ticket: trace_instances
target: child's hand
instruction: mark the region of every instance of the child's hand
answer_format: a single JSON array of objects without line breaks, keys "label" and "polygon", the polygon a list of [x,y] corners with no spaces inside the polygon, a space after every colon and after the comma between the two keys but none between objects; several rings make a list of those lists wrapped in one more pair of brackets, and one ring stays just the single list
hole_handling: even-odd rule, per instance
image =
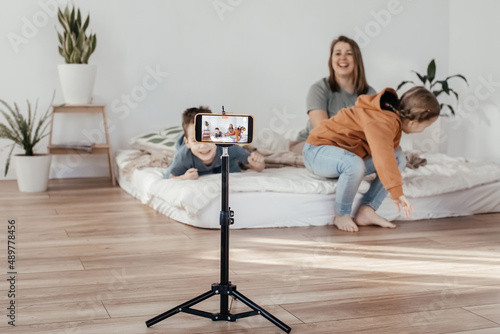
[{"label": "child's hand", "polygon": [[253,152],[252,152],[248,158],[249,167],[252,169],[258,171],[256,172],[261,172],[265,167],[264,157],[259,153],[255,151]]},{"label": "child's hand", "polygon": [[398,213],[402,211],[400,210],[403,209],[404,217],[406,218],[410,218],[412,213],[414,212],[414,208],[412,204],[408,201],[404,195],[400,197],[398,198],[400,199],[394,200],[394,201],[398,209]]},{"label": "child's hand", "polygon": [[197,180],[199,177],[198,172],[196,168],[190,168],[181,176],[179,177],[183,180]]}]

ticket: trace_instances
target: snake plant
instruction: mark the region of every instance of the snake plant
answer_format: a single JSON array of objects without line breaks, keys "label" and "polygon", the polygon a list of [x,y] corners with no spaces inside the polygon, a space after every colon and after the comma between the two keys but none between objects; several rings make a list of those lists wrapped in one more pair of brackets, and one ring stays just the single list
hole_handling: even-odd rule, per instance
[{"label": "snake plant", "polygon": [[96,47],[96,34],[91,34],[87,35],[86,31],[89,24],[90,17],[88,15],[82,26],[82,17],[79,9],[75,12],[74,6],[70,12],[69,5],[64,9],[64,12],[58,9],[58,19],[63,28],[63,33],[58,32],[59,44],[59,53],[64,57],[66,64],[88,64],[88,59],[94,51]]}]

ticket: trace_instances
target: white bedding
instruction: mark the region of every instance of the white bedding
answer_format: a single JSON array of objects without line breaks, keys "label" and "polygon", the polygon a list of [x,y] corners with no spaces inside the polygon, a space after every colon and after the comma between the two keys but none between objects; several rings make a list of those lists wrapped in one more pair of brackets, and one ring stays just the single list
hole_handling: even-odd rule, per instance
[{"label": "white bedding", "polygon": [[[284,168],[266,169],[261,173],[247,171],[230,175],[230,206],[236,213],[236,223],[233,228],[273,227],[319,225],[331,224],[333,215],[336,181],[323,179],[310,173],[305,168],[285,167]],[[416,208],[416,214],[411,218],[416,219],[433,218],[500,211],[500,165],[479,161],[469,161],[440,154],[426,154],[427,165],[414,170],[408,169],[403,173],[404,191]],[[125,165],[128,155],[134,151],[120,151],[116,158],[120,186],[135,197],[162,213],[178,221],[200,227],[211,228],[219,228],[219,223],[221,175],[205,176],[195,181],[183,181],[176,179],[162,179],[163,168],[146,168],[134,171],[129,180],[121,172]],[[391,220],[400,219],[391,201],[386,199],[378,213]],[[364,181],[360,187],[358,199],[368,189],[369,183]]]}]

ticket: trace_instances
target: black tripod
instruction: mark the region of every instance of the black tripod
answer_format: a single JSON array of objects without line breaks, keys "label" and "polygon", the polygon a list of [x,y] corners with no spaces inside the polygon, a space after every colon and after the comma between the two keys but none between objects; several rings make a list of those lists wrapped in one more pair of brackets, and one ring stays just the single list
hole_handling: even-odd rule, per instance
[{"label": "black tripod", "polygon": [[[238,319],[256,315],[261,315],[285,332],[290,334],[291,328],[258,305],[236,290],[236,286],[229,281],[229,225],[234,223],[234,212],[230,210],[228,201],[229,189],[229,162],[228,147],[232,144],[221,144],[223,149],[221,170],[222,174],[222,186],[221,201],[222,205],[220,214],[221,236],[221,254],[220,277],[221,282],[212,284],[211,290],[204,293],[157,316],[147,321],[146,322],[147,328],[177,313],[182,312],[208,318],[214,321],[234,321]],[[220,295],[220,313],[212,313],[190,308],[193,306],[215,295]],[[238,299],[253,310],[236,314],[231,314],[228,307],[228,297],[231,295]]]}]

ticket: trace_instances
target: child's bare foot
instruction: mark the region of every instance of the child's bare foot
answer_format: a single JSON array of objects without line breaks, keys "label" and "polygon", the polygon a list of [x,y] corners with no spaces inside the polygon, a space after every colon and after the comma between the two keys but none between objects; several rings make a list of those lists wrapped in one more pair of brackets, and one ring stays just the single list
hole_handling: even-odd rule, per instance
[{"label": "child's bare foot", "polygon": [[358,211],[354,219],[355,223],[360,226],[373,225],[389,228],[394,228],[397,226],[377,214],[374,209],[368,206],[361,206]]},{"label": "child's bare foot", "polygon": [[339,215],[334,217],[333,224],[340,230],[348,232],[356,232],[358,231],[358,227],[354,221],[352,219],[350,215],[346,215],[342,216]]}]

